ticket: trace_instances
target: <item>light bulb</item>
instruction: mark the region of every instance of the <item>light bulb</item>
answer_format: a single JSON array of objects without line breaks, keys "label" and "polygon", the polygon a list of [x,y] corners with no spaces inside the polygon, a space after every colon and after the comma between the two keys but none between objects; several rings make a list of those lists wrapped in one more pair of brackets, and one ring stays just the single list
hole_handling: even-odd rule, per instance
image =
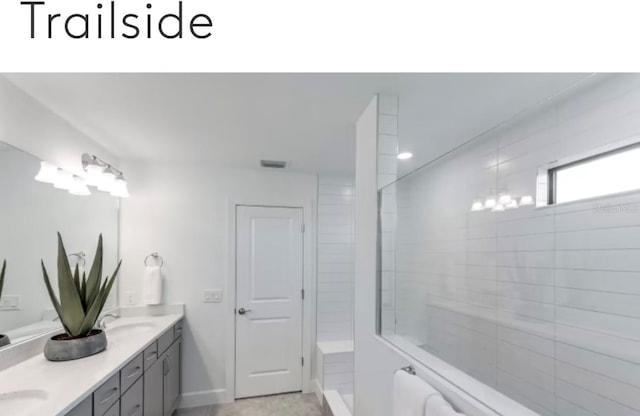
[{"label": "light bulb", "polygon": [[78,176],[73,175],[69,189],[69,193],[73,195],[82,196],[87,196],[92,195],[88,188],[84,179]]},{"label": "light bulb", "polygon": [[100,182],[98,184],[98,189],[102,191],[109,192],[113,191],[113,187],[116,177],[116,175],[113,169],[109,165],[101,174]]},{"label": "light bulb", "polygon": [[501,212],[505,210],[505,209],[504,205],[500,204],[496,204],[491,210],[493,212]]},{"label": "light bulb", "polygon": [[413,154],[409,152],[402,152],[397,155],[397,158],[400,160],[405,160],[409,159],[413,157]]},{"label": "light bulb", "polygon": [[40,161],[40,169],[38,173],[35,178],[35,180],[40,182],[53,184],[56,180],[58,169],[57,167],[45,161]]},{"label": "light bulb", "polygon": [[502,194],[499,198],[498,202],[501,204],[505,205],[510,203],[512,199],[512,197],[508,194]]},{"label": "light bulb", "polygon": [[486,209],[494,208],[496,205],[496,201],[494,197],[490,197],[485,200],[484,207]]},{"label": "light bulb", "polygon": [[104,171],[103,167],[96,163],[88,164],[85,169],[87,173],[85,180],[86,179],[87,184],[94,186],[98,186],[101,182],[102,178],[102,174]]},{"label": "light bulb", "polygon": [[533,197],[530,195],[525,195],[527,196],[522,196],[520,200],[520,206],[526,206],[533,205],[534,203]]},{"label": "light bulb", "polygon": [[65,171],[59,168],[57,170],[56,179],[54,183],[54,188],[59,189],[65,190],[69,190],[72,184],[73,179],[73,175],[69,172]]},{"label": "light bulb", "polygon": [[474,201],[471,208],[471,211],[475,212],[477,211],[481,211],[485,208],[484,207],[481,201]]},{"label": "light bulb", "polygon": [[127,198],[131,195],[129,195],[127,183],[122,174],[120,174],[114,181],[112,185],[111,194],[113,196],[123,198]]},{"label": "light bulb", "polygon": [[505,209],[511,209],[518,208],[518,202],[514,199],[505,205]]}]

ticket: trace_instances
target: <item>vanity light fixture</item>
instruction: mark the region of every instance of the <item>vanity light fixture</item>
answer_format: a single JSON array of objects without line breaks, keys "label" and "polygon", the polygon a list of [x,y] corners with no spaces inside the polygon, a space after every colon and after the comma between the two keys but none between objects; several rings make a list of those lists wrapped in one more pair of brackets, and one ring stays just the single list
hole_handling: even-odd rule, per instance
[{"label": "vanity light fixture", "polygon": [[475,212],[484,210],[484,207],[482,202],[478,200],[476,201],[474,201],[471,208],[471,211]]},{"label": "vanity light fixture", "polygon": [[[518,198],[507,193],[500,193],[498,198],[491,196],[487,197],[483,204],[481,200],[474,200],[471,207],[471,212],[483,211],[481,210],[489,209],[493,212],[500,212],[521,207],[534,205],[534,198],[530,195],[526,195]],[[490,191],[490,196],[494,192]]]},{"label": "vanity light fixture", "polygon": [[402,152],[397,155],[397,159],[402,160],[407,160],[413,157],[413,154],[409,152]]},{"label": "vanity light fixture", "polygon": [[496,205],[496,199],[493,197],[489,197],[485,200],[484,207],[486,209],[491,209],[495,207]]},{"label": "vanity light fixture", "polygon": [[87,196],[92,195],[86,184],[85,179],[80,177],[74,174],[69,188],[69,193],[73,195],[82,196]]},{"label": "vanity light fixture", "polygon": [[512,201],[512,197],[508,194],[501,194],[498,201],[501,204],[505,205],[505,206],[511,202]]},{"label": "vanity light fixture", "polygon": [[58,168],[54,165],[44,161],[40,161],[40,169],[38,173],[35,178],[35,180],[43,183],[47,183],[51,184],[55,183],[57,176],[58,172]]},{"label": "vanity light fixture", "polygon": [[58,167],[55,181],[53,185],[57,189],[68,190],[71,188],[73,179],[73,174]]},{"label": "vanity light fixture", "polygon": [[527,196],[522,196],[520,199],[520,206],[527,206],[534,205],[534,200],[532,196],[530,195],[525,195]]},{"label": "vanity light fixture", "polygon": [[83,169],[86,173],[87,185],[96,186],[100,191],[108,192],[113,196],[124,198],[129,198],[126,180],[122,171],[117,169],[96,156],[90,155],[85,153],[82,157],[82,163]]},{"label": "vanity light fixture", "polygon": [[505,209],[512,209],[517,208],[519,207],[518,202],[514,199],[513,199],[508,202],[508,203],[504,205]]},{"label": "vanity light fixture", "polygon": [[117,197],[123,198],[127,198],[131,195],[129,195],[127,183],[122,173],[120,173],[113,182],[111,191],[111,195]]}]

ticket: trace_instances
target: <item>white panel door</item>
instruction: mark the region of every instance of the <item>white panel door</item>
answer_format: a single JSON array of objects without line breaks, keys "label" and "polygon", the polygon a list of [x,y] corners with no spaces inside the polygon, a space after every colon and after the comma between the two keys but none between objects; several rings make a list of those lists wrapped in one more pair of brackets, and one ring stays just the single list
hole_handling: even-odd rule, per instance
[{"label": "white panel door", "polygon": [[297,391],[302,391],[302,321],[303,257],[303,210],[298,208],[260,207],[238,206],[236,230],[236,267],[237,273],[236,302],[236,398],[251,397]]}]

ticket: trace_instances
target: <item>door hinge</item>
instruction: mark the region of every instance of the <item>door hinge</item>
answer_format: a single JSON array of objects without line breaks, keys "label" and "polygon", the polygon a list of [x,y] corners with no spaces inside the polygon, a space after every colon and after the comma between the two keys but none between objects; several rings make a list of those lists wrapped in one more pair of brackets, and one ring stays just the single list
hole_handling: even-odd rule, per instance
[{"label": "door hinge", "polygon": [[301,357],[301,364],[304,368],[304,357]]},{"label": "door hinge", "polygon": [[305,290],[303,289],[301,289],[301,297],[304,301],[305,297]]},{"label": "door hinge", "polygon": [[304,223],[302,223],[301,228],[301,232],[304,233],[305,233],[306,229],[306,227]]}]

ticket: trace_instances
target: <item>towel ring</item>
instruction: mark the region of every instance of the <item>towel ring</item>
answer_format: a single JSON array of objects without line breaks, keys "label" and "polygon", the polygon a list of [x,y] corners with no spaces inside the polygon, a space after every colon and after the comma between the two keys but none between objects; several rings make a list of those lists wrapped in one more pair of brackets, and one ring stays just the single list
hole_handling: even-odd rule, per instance
[{"label": "towel ring", "polygon": [[411,364],[410,366],[404,367],[399,369],[398,371],[403,371],[411,375],[416,375],[416,371],[414,367]]},{"label": "towel ring", "polygon": [[74,257],[76,258],[76,264],[79,265],[81,264],[80,268],[81,266],[83,269],[86,264],[86,260],[85,259],[86,255],[82,250],[81,252],[73,253],[68,255],[69,258]]},{"label": "towel ring", "polygon": [[150,259],[148,258],[153,258],[157,261],[160,261],[160,263],[159,267],[162,267],[164,263],[163,259],[157,252],[153,252],[155,253],[152,253],[147,256],[146,257],[144,261],[145,266],[148,266],[147,261]]}]

